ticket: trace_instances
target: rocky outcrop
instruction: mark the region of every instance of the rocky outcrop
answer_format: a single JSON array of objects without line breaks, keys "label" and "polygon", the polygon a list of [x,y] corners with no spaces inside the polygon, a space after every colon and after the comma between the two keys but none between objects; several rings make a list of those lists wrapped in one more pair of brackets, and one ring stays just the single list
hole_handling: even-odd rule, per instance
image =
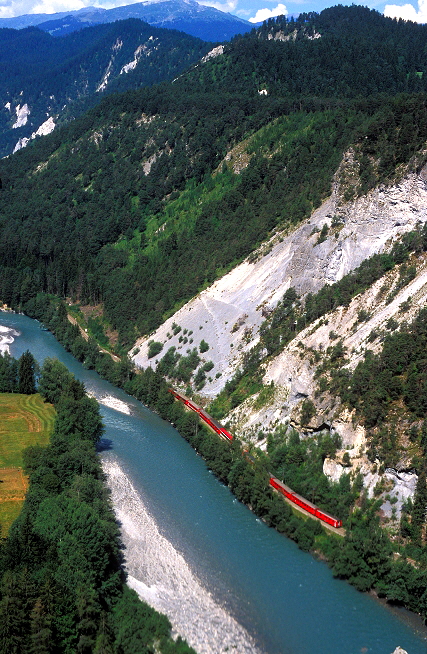
[{"label": "rocky outcrop", "polygon": [[[156,365],[157,358],[148,359],[148,341],[153,340],[163,343],[162,356],[171,345],[184,355],[189,348],[198,347],[203,338],[210,346],[204,356],[215,364],[203,393],[214,397],[240,366],[244,353],[259,341],[259,327],[290,286],[294,287],[299,295],[317,291],[325,284],[336,282],[374,253],[388,250],[396,240],[419,223],[427,221],[427,168],[417,174],[411,173],[394,186],[381,186],[365,196],[347,203],[342,202],[342,183],[350,176],[356,179],[352,154],[348,152],[336,176],[332,195],[311,217],[292,232],[277,234],[257,252],[183,307],[149,337],[136,343],[133,357],[138,366]],[[328,430],[341,436],[342,449],[333,460],[325,459],[324,472],[334,482],[343,474],[361,474],[369,496],[383,495],[382,515],[385,520],[399,517],[403,503],[414,493],[417,478],[403,457],[399,470],[382,471],[379,463],[367,460],[365,428],[354,421],[354,415],[340,405],[340,400],[327,392],[319,393],[315,376],[316,368],[329,346],[341,341],[346,351],[346,366],[353,370],[367,349],[379,350],[390,319],[396,322],[410,321],[421,306],[427,303],[427,258],[420,254],[411,261],[418,273],[405,287],[397,288],[399,271],[394,269],[365,292],[354,298],[348,307],[340,307],[299,333],[283,352],[264,365],[264,389],[270,389],[248,398],[227,417],[231,430],[244,440],[255,442],[260,449],[266,446],[263,434],[284,425],[290,425],[307,436],[316,431]],[[302,404],[307,398],[314,404],[315,412],[308,424],[301,425]]]},{"label": "rocky outcrop", "polygon": [[[260,431],[271,431],[281,424],[290,424],[303,434],[308,435],[315,431],[328,430],[339,435],[343,447],[334,460],[326,459],[324,463],[324,473],[333,481],[338,481],[342,474],[361,474],[369,496],[373,498],[377,486],[382,480],[386,482],[382,495],[384,499],[382,514],[384,518],[399,517],[404,502],[414,494],[417,478],[403,452],[397,470],[390,469],[380,474],[380,462],[371,463],[366,456],[367,442],[365,428],[356,422],[354,413],[341,406],[339,398],[333,397],[327,393],[319,394],[315,375],[317,366],[316,357],[321,362],[324,353],[330,345],[340,341],[346,350],[346,367],[353,370],[367,349],[376,351],[380,349],[390,318],[397,323],[410,322],[421,306],[425,306],[427,302],[427,257],[420,255],[415,261],[417,268],[417,275],[408,285],[399,290],[391,302],[387,302],[387,296],[397,282],[399,274],[397,269],[389,272],[385,280],[381,279],[364,293],[356,297],[348,307],[342,307],[324,317],[298,334],[288,345],[283,352],[268,363],[265,368],[263,381],[266,386],[273,385],[275,390],[266,403],[254,412],[253,408],[256,398],[249,398],[230,413],[229,419],[232,428],[241,438],[257,442]],[[302,403],[308,398],[315,405],[315,414],[307,425],[300,425]],[[361,323],[358,317],[362,308],[370,316]],[[349,457],[343,466],[344,452]]]},{"label": "rocky outcrop", "polygon": [[28,116],[30,115],[30,110],[26,102],[22,107],[19,103],[16,108],[16,120],[12,126],[12,129],[16,129],[20,127],[25,126],[28,120]]},{"label": "rocky outcrop", "polygon": [[205,63],[206,62],[210,59],[215,58],[222,55],[224,53],[224,49],[225,49],[224,45],[221,45],[217,46],[211,50],[201,59],[201,63]]},{"label": "rocky outcrop", "polygon": [[[148,338],[141,339],[134,345],[138,353],[133,357],[136,364],[144,367],[155,364],[156,359],[148,359],[148,342],[155,339],[164,345],[163,352],[173,345],[184,355],[189,347],[198,347],[203,338],[210,346],[208,357],[214,364],[210,379],[202,392],[211,397],[217,394],[240,365],[243,354],[258,342],[258,330],[267,315],[277,304],[287,289],[293,285],[299,295],[317,291],[325,284],[337,281],[374,253],[386,250],[404,233],[413,229],[418,222],[427,220],[427,173],[425,168],[419,175],[410,174],[393,187],[381,186],[365,196],[348,203],[343,203],[340,189],[342,169],[337,174],[332,195],[311,217],[291,233],[278,233],[252,256],[185,305]],[[310,376],[300,364],[296,368],[290,360],[283,369],[283,362],[276,364],[283,372],[280,377],[293,377],[295,393],[304,394]],[[319,242],[319,234],[325,224],[329,232],[323,242]],[[192,333],[184,344],[182,338],[184,330]],[[183,328],[181,332],[173,333],[173,323]]]},{"label": "rocky outcrop", "polygon": [[46,121],[43,122],[35,132],[33,132],[29,138],[24,137],[19,139],[14,148],[13,153],[14,153],[23,148],[26,147],[29,142],[37,137],[47,135],[51,133],[56,127],[53,117],[49,117]]}]

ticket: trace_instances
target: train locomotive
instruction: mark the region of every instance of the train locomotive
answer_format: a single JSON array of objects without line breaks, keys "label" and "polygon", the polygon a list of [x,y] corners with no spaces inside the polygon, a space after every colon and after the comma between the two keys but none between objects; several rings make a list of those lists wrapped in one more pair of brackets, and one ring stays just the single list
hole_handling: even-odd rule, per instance
[{"label": "train locomotive", "polygon": [[234,440],[232,434],[227,430],[219,423],[214,420],[211,416],[189,398],[173,389],[169,389],[169,391],[174,397],[182,402],[189,408],[199,415],[201,419],[213,429],[218,435],[226,440],[230,441]]}]

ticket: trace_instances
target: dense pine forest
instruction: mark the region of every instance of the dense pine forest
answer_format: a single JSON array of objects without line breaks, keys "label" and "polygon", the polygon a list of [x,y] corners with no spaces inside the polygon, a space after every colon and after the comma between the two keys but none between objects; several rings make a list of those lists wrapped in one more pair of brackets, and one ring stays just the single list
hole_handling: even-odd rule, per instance
[{"label": "dense pine forest", "polygon": [[[369,432],[369,460],[382,470],[394,464],[399,453],[397,433],[404,423],[418,480],[415,496],[405,504],[399,530],[388,532],[380,526],[379,497],[368,498],[360,476],[345,475],[335,484],[323,474],[323,462],[342,446],[335,434],[320,431],[307,438],[285,424],[258,436],[266,442],[264,451],[254,451],[252,462],[243,456],[240,442],[220,443],[170,396],[166,378],[185,385],[201,362],[202,346],[181,360],[171,348],[154,370],[137,371],[127,355],[138,336],[149,334],[179,307],[242,260],[276,232],[290,232],[328,198],[344,153],[351,149],[360,174],[352,185],[339,180],[345,201],[355,200],[378,186],[398,182],[406,172],[419,173],[427,161],[427,76],[426,26],[388,19],[365,7],[338,7],[318,13],[301,14],[297,20],[275,19],[230,43],[173,80],[107,97],[67,125],[0,162],[0,301],[42,321],[77,359],[169,420],[204,458],[217,477],[269,525],[329,560],[335,575],[348,579],[360,590],[375,589],[380,594],[427,617],[425,598],[427,551],[425,534],[426,468],[425,309],[420,307],[412,321],[400,326],[390,320],[377,353],[367,351],[353,372],[345,368],[347,353],[338,339],[323,354],[311,353],[318,364],[317,393],[338,397]],[[97,502],[104,493],[93,447],[103,429],[80,384],[67,380],[59,397],[43,370],[39,391],[58,408],[58,424],[47,451],[29,451],[26,464],[32,479],[26,507],[2,549],[4,577],[1,605],[7,606],[10,585],[21,603],[28,574],[31,599],[16,630],[27,643],[37,626],[30,616],[38,601],[48,603],[40,588],[63,592],[67,549],[56,542],[68,514],[80,516],[75,489],[96,487]],[[210,406],[211,414],[223,420],[255,392],[272,393],[263,383],[263,367],[300,332],[338,307],[348,307],[353,298],[392,271],[398,271],[398,287],[404,287],[416,275],[413,260],[427,251],[427,231],[421,224],[384,253],[375,255],[339,281],[302,298],[290,287],[261,326],[259,344],[245,355],[241,367]],[[78,564],[72,570],[72,592],[49,621],[60,642],[90,648],[107,639],[124,652],[133,650],[120,640],[122,603],[137,601],[123,588],[116,530],[108,505],[103,504],[99,518],[90,502],[84,508],[88,521],[100,520],[99,538],[106,538],[105,557],[95,561],[95,576],[80,580]],[[342,519],[347,532],[344,539],[328,536],[316,522],[299,520],[268,486],[269,470],[306,497]],[[86,323],[87,339],[67,315],[84,304],[97,307],[99,315]],[[6,356],[0,363],[0,381],[9,392],[18,389],[17,365]],[[61,448],[79,467],[83,450],[91,481],[81,479],[72,465],[59,459]],[[69,424],[76,403],[87,404],[90,416],[82,424]],[[170,649],[167,623],[156,617],[165,652],[189,650]],[[301,425],[307,427],[315,409],[309,397],[303,403]],[[204,362],[194,382],[200,391],[211,364]],[[49,532],[49,511],[58,516],[58,527]],[[150,355],[155,360],[163,345],[152,341]],[[337,215],[330,228],[338,236],[340,225]],[[327,226],[318,234],[318,244],[327,237]],[[388,419],[398,409],[401,423]],[[15,550],[22,553],[22,563],[13,555]]]}]

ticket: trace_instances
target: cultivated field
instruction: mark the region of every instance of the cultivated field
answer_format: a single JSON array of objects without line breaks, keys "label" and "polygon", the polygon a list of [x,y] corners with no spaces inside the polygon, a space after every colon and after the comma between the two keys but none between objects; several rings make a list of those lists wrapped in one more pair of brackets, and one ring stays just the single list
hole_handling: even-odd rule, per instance
[{"label": "cultivated field", "polygon": [[22,471],[22,451],[28,446],[38,444],[44,445],[48,443],[53,427],[55,411],[52,405],[44,404],[40,395],[0,394],[0,520],[1,532],[4,537],[10,526],[20,512],[28,483],[26,477]]}]

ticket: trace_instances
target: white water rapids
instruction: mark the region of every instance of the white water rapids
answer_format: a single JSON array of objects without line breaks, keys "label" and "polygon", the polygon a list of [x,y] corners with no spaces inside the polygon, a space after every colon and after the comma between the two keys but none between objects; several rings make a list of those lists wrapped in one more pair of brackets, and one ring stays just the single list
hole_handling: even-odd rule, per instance
[{"label": "white water rapids", "polygon": [[97,401],[101,404],[108,407],[118,411],[119,412],[128,415],[132,414],[130,408],[128,404],[111,395],[105,395],[101,397],[96,397]]},{"label": "white water rapids", "polygon": [[9,345],[14,341],[15,337],[19,336],[19,332],[11,328],[0,325],[0,353],[2,354],[6,353],[6,352],[10,354],[10,350]]},{"label": "white water rapids", "polygon": [[124,472],[116,461],[103,459],[103,467],[112,496],[112,501],[117,518],[121,524],[122,539],[126,547],[126,568],[128,575],[128,584],[137,591],[140,597],[157,610],[167,615],[173,626],[173,632],[182,636],[200,654],[222,654],[228,652],[235,652],[239,654],[262,654],[247,631],[223,608],[216,602],[196,577],[182,556],[160,532],[154,519],[146,509],[142,499]]}]

